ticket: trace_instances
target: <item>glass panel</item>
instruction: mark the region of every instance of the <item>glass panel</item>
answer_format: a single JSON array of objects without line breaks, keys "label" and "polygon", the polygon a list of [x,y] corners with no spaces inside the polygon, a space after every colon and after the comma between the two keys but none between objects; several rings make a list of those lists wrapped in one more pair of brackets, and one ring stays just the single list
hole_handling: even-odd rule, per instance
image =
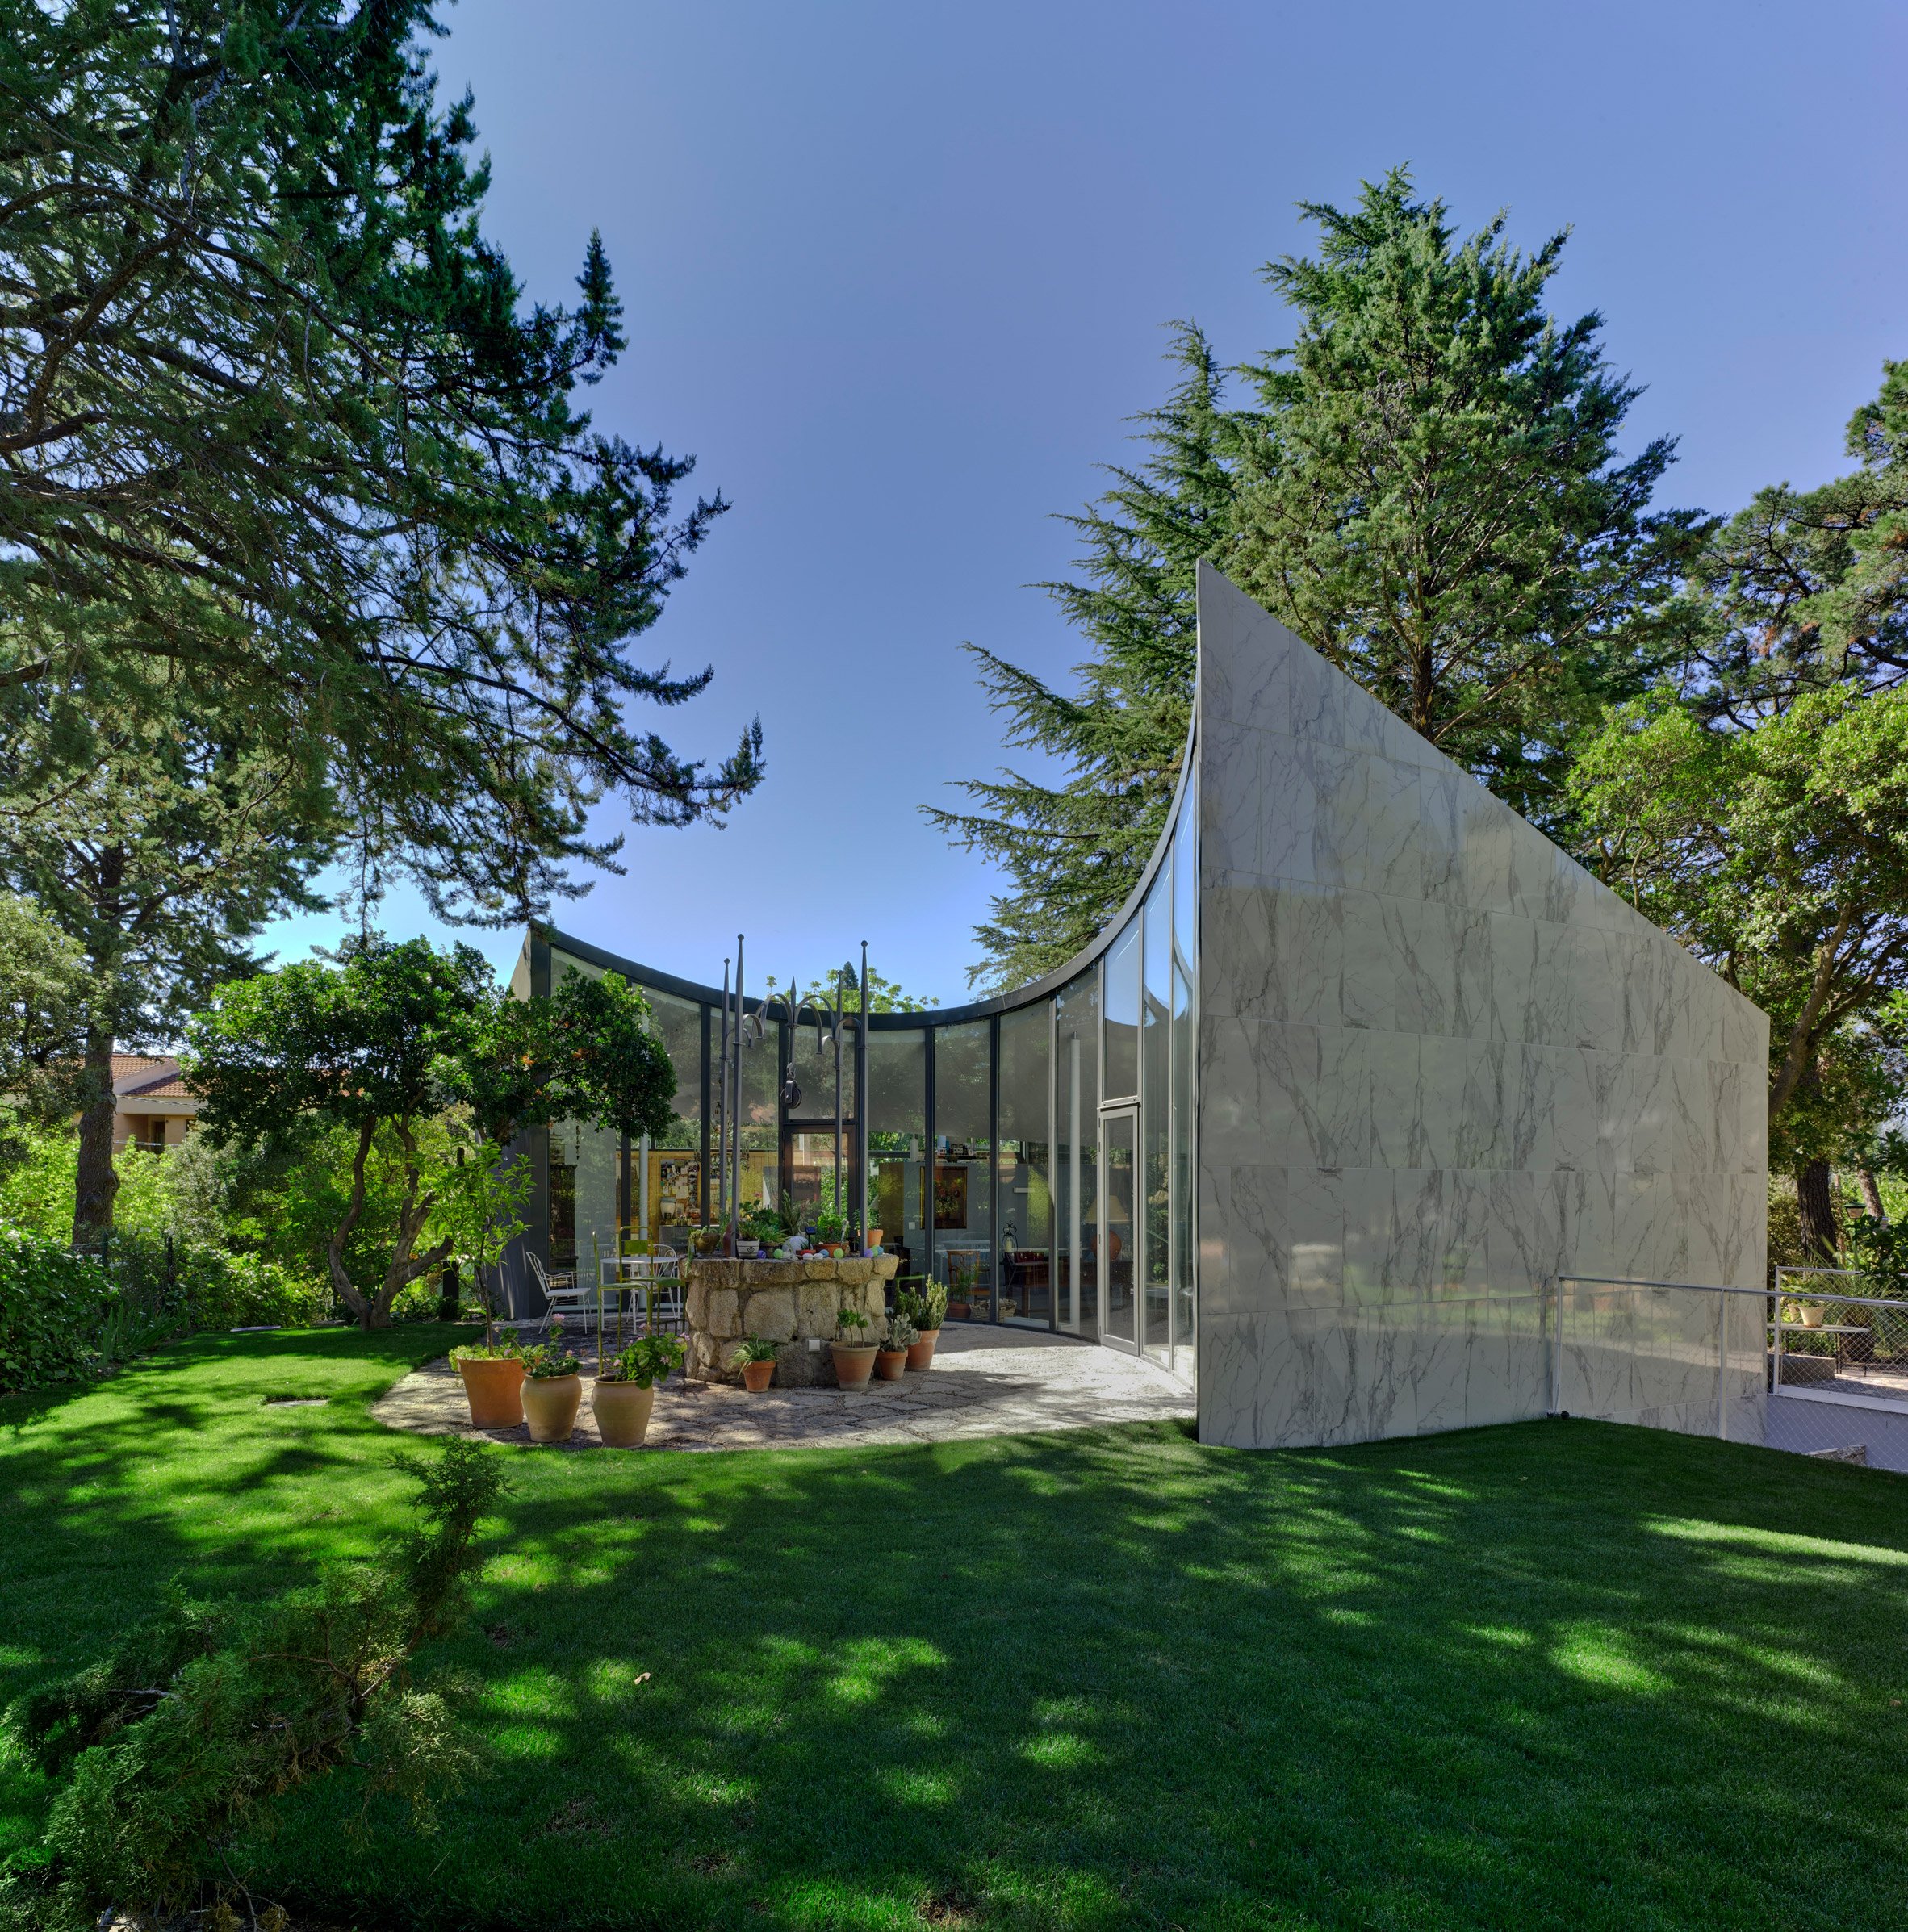
[{"label": "glass panel", "polygon": [[950,1315],[958,1307],[968,1312],[954,1319],[990,1319],[993,1255],[992,1169],[989,1110],[990,1025],[984,1021],[937,1029],[935,1035],[935,1113],[933,1198],[935,1266],[949,1290]]},{"label": "glass panel", "polygon": [[550,1131],[549,1237],[546,1265],[553,1271],[575,1270],[580,1283],[587,1286],[597,1282],[600,1261],[618,1252],[618,1196],[621,1172],[620,1135],[567,1119],[553,1124]]},{"label": "glass panel", "polygon": [[1163,867],[1149,892],[1144,907],[1142,1038],[1143,1076],[1140,1155],[1144,1206],[1144,1238],[1139,1262],[1144,1281],[1144,1344],[1163,1361],[1170,1343],[1169,1129],[1169,1043],[1170,872]]},{"label": "glass panel", "polygon": [[701,1005],[655,989],[643,988],[652,1012],[652,1022],[668,1054],[678,1082],[668,1129],[652,1140],[646,1167],[639,1160],[632,1182],[637,1194],[633,1219],[637,1236],[686,1252],[689,1232],[700,1221],[702,1010]]},{"label": "glass panel", "polygon": [[[835,1194],[835,1137],[831,1129],[823,1131],[803,1130],[789,1135],[789,1167],[785,1185],[805,1226],[812,1226],[818,1208],[834,1203]],[[843,1148],[843,1190],[845,1194],[853,1155],[853,1141],[844,1134]]]},{"label": "glass panel", "polygon": [[1103,1099],[1136,1097],[1139,1089],[1138,1038],[1140,997],[1138,919],[1134,919],[1114,944],[1106,959],[1106,1010]]},{"label": "glass panel", "polygon": [[900,1275],[926,1273],[928,1253],[925,1183],[927,1034],[918,1031],[893,1031],[870,1029],[868,1048],[869,1160],[871,1169],[871,1224],[881,1227],[884,1248],[901,1256]]},{"label": "glass panel", "polygon": [[1131,1342],[1133,1338],[1135,1276],[1134,1259],[1136,1116],[1132,1109],[1103,1114],[1101,1129],[1104,1141],[1102,1211],[1098,1230],[1106,1291],[1103,1332],[1110,1338]]},{"label": "glass panel", "polygon": [[996,1151],[997,1199],[999,1207],[999,1312],[1001,1319],[1048,1325],[1052,1316],[1052,1262],[1050,1006],[1044,1002],[1001,1016],[998,1038],[998,1148]]},{"label": "glass panel", "polygon": [[1173,973],[1172,1042],[1174,1106],[1172,1135],[1172,1248],[1171,1277],[1174,1286],[1174,1369],[1189,1381],[1195,1377],[1196,1360],[1193,1269],[1192,1068],[1193,1054],[1190,988],[1185,972],[1176,964]]},{"label": "glass panel", "polygon": [[1174,880],[1174,943],[1180,957],[1190,965],[1197,957],[1197,813],[1196,780],[1188,782],[1175,832],[1171,864]]},{"label": "glass panel", "polygon": [[1093,1232],[1098,1194],[1098,1043],[1099,976],[1096,968],[1090,968],[1061,990],[1056,998],[1055,1093],[1056,1144],[1054,1160],[1056,1323],[1068,1332],[1090,1336],[1098,1333],[1098,1285]]},{"label": "glass panel", "polygon": [[[791,1117],[832,1122],[835,1116],[837,1075],[836,1057],[831,1016],[806,1009],[801,1023],[791,1035],[789,1071],[801,1094],[799,1101],[792,1102],[788,1110]],[[854,1108],[854,1035],[851,1020],[844,1024],[841,1043],[839,1075],[841,1106],[844,1121],[852,1117]],[[821,1043],[818,1045],[816,1018],[821,1017]]]},{"label": "glass panel", "polygon": [[668,1131],[652,1140],[652,1146],[676,1149],[699,1148],[701,1089],[701,1006],[655,989],[642,989],[651,1010],[653,1025],[669,1056],[676,1077],[676,1093],[672,1102],[673,1117]]}]

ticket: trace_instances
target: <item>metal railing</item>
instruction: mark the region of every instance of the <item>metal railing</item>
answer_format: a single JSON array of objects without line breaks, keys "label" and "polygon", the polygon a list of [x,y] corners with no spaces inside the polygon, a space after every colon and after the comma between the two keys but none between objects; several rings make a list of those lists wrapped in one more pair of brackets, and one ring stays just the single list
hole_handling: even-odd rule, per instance
[{"label": "metal railing", "polygon": [[[1553,1414],[1584,1414],[1686,1429],[1706,1412],[1719,1438],[1738,1435],[1774,1447],[1908,1470],[1908,1300],[1814,1286],[1826,1280],[1862,1281],[1856,1270],[1784,1268],[1776,1270],[1775,1290],[1720,1284],[1563,1276],[1549,1283],[1550,1409]],[[1571,1335],[1574,1290],[1590,1293],[1588,1334]],[[1641,1304],[1645,1295],[1659,1301],[1658,1309]]]}]

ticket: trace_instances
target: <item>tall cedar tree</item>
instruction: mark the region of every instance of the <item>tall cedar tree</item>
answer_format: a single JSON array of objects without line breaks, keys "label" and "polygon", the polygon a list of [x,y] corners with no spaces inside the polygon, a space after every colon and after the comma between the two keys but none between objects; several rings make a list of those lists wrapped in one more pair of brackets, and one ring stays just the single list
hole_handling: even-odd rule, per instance
[{"label": "tall cedar tree", "polygon": [[1598,315],[1559,328],[1542,306],[1565,237],[1525,258],[1502,243],[1503,217],[1461,245],[1441,203],[1415,201],[1404,169],[1364,190],[1355,210],[1302,203],[1322,236],[1319,259],[1286,258],[1264,272],[1299,317],[1297,341],[1244,370],[1257,407],[1223,408],[1219,374],[1203,337],[1182,326],[1178,346],[1189,374],[1165,408],[1144,419],[1153,457],[1081,519],[1092,585],[1056,587],[1062,606],[1095,647],[1070,697],[982,651],[982,678],[1016,745],[1038,746],[1068,766],[1068,783],[1045,788],[1012,775],[966,786],[980,811],[934,814],[951,835],[994,859],[1014,882],[978,935],[989,956],[973,976],[1000,985],[1057,964],[1107,920],[1134,884],[1160,829],[1182,752],[1193,667],[1193,564],[1207,555],[1304,639],[1530,818],[1552,825],[1571,738],[1684,653],[1695,613],[1677,588],[1708,527],[1696,512],[1647,508],[1674,450],[1665,438],[1620,463],[1615,441],[1637,391],[1610,374],[1598,349]]},{"label": "tall cedar tree", "polygon": [[1110,468],[1114,487],[1082,514],[1065,518],[1085,543],[1078,566],[1086,579],[1041,585],[1092,646],[1092,655],[1075,667],[1076,692],[1067,696],[985,648],[969,645],[994,709],[1008,719],[1008,745],[1044,752],[1069,768],[1065,782],[1050,785],[1010,770],[963,785],[977,809],[961,813],[930,808],[927,813],[955,842],[981,852],[1007,872],[1014,889],[993,900],[991,920],[975,930],[986,955],[969,977],[998,988],[1027,981],[1062,963],[1098,932],[1130,891],[1165,826],[1190,729],[1195,654],[1195,578],[1198,560],[1224,555],[1236,488],[1223,451],[1231,433],[1221,405],[1222,377],[1207,341],[1193,324],[1176,324],[1171,355],[1183,373],[1164,406],[1136,418],[1148,454],[1137,466]]},{"label": "tall cedar tree", "polygon": [[625,346],[606,254],[591,238],[573,310],[532,306],[478,223],[488,169],[471,162],[471,102],[440,107],[421,45],[439,30],[430,0],[138,0],[112,7],[0,0],[0,691],[56,680],[108,709],[146,703],[162,672],[206,703],[243,700],[261,743],[321,746],[370,871],[409,869],[437,911],[500,923],[563,891],[566,861],[611,862],[615,847],[587,836],[591,803],[613,791],[638,822],[683,823],[722,809],[759,777],[759,730],[712,771],[630,722],[632,700],[680,705],[709,681],[637,666],[628,654],[725,504],[719,496],[672,510],[691,462],[594,433],[575,401]]},{"label": "tall cedar tree", "polygon": [[1404,169],[1365,187],[1355,210],[1301,204],[1321,234],[1319,259],[1287,257],[1262,272],[1301,318],[1297,341],[1249,370],[1260,409],[1241,419],[1241,493],[1232,564],[1235,579],[1302,638],[1535,824],[1553,826],[1571,741],[1611,703],[1634,695],[1687,649],[1697,611],[1679,586],[1710,525],[1694,511],[1651,512],[1651,497],[1673,458],[1674,441],[1659,437],[1628,463],[1618,462],[1616,439],[1638,390],[1613,374],[1602,356],[1596,312],[1560,326],[1543,307],[1567,236],[1560,232],[1527,258],[1503,242],[1503,215],[1460,245],[1441,202],[1418,202]]}]

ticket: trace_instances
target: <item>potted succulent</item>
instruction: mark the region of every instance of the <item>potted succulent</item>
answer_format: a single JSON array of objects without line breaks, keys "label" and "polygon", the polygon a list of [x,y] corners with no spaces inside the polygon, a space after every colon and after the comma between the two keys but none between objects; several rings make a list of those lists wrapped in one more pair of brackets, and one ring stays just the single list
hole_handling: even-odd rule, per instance
[{"label": "potted succulent", "polygon": [[897,1296],[898,1313],[903,1314],[917,1331],[917,1338],[909,1348],[906,1366],[911,1371],[925,1371],[931,1364],[947,1306],[947,1292],[939,1283],[929,1282],[918,1290],[902,1290]]},{"label": "potted succulent", "polygon": [[770,1386],[778,1355],[778,1344],[767,1338],[747,1335],[736,1345],[733,1358],[741,1371],[744,1387],[751,1393],[764,1392]]},{"label": "potted succulent", "polygon": [[562,1346],[563,1324],[559,1319],[552,1324],[552,1344],[533,1348],[525,1353],[526,1376],[521,1390],[523,1411],[533,1442],[567,1442],[571,1436],[582,1395],[580,1361]]},{"label": "potted succulent", "polygon": [[885,1333],[877,1353],[876,1366],[878,1375],[883,1380],[901,1380],[908,1363],[908,1352],[919,1339],[917,1329],[904,1314],[898,1311],[886,1319]]},{"label": "potted succulent", "polygon": [[655,1385],[681,1365],[687,1346],[681,1337],[667,1333],[650,1333],[634,1340],[616,1354],[603,1360],[592,1390],[592,1408],[602,1442],[608,1447],[632,1448],[643,1445],[653,1411]]},{"label": "potted succulent", "polygon": [[726,1230],[720,1227],[709,1226],[695,1229],[691,1235],[691,1245],[693,1256],[705,1258],[715,1256],[721,1252],[726,1236]]},{"label": "potted succulent", "polygon": [[873,1369],[877,1345],[870,1333],[869,1316],[858,1307],[845,1306],[840,1312],[839,1336],[830,1344],[838,1384],[843,1390],[857,1391],[866,1389]]},{"label": "potted succulent", "polygon": [[525,1417],[521,1391],[527,1370],[525,1349],[514,1336],[498,1335],[496,1339],[464,1344],[451,1352],[451,1359],[463,1383],[472,1426],[482,1429],[507,1429],[521,1426]]}]

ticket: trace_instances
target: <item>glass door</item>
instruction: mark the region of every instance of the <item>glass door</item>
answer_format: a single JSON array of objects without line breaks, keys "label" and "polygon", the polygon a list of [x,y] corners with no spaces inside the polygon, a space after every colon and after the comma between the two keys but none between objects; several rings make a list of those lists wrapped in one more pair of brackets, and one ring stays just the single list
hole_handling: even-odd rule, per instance
[{"label": "glass door", "polygon": [[1099,1207],[1097,1247],[1102,1286],[1102,1338],[1134,1347],[1136,1264],[1136,1177],[1139,1119],[1137,1108],[1129,1106],[1102,1114]]}]

